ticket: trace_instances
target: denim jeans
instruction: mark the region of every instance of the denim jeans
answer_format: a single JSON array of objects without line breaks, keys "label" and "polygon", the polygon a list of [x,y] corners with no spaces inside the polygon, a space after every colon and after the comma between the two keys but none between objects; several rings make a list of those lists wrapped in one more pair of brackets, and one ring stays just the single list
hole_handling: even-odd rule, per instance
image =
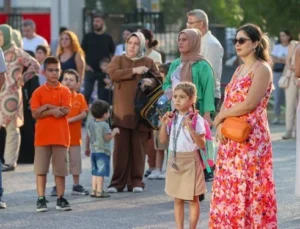
[{"label": "denim jeans", "polygon": [[2,164],[0,159],[0,201],[3,193],[2,182]]},{"label": "denim jeans", "polygon": [[85,75],[84,84],[84,95],[88,104],[90,103],[90,99],[94,89],[95,82],[97,81],[97,89],[98,99],[105,100],[103,99],[104,95],[104,85],[105,87],[103,80],[105,78],[105,74],[101,72],[95,72],[87,71]]}]

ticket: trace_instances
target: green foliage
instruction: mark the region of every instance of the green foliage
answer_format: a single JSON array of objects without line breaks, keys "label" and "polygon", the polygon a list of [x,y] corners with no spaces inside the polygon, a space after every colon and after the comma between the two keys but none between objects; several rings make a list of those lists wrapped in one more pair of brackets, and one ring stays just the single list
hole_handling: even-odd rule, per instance
[{"label": "green foliage", "polygon": [[[300,32],[300,0],[160,0],[160,7],[162,12],[164,13],[165,21],[168,24],[180,23],[185,26],[186,18],[186,12],[192,9],[200,8],[207,12],[211,24],[221,24],[232,27],[238,27],[243,24],[248,23],[254,23],[260,26],[271,35],[277,35],[281,28],[286,28],[292,31],[295,36]],[[107,13],[122,13],[133,12],[136,7],[136,0],[102,0],[104,11]],[[88,9],[94,9],[97,0],[86,0],[86,5]]]}]

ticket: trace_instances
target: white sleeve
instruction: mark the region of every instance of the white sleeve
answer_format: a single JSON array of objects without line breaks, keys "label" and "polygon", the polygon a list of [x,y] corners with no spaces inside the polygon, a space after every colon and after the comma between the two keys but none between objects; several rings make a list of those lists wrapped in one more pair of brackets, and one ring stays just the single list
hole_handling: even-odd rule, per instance
[{"label": "white sleeve", "polygon": [[6,65],[2,49],[0,47],[0,73],[3,73],[7,71],[6,66]]},{"label": "white sleeve", "polygon": [[277,45],[279,44],[275,45],[272,51],[271,55],[277,57],[279,56],[279,52],[278,54],[280,47]]},{"label": "white sleeve", "polygon": [[195,130],[198,135],[203,134],[207,133],[206,132],[205,130],[204,119],[199,115],[198,114],[196,126]]}]

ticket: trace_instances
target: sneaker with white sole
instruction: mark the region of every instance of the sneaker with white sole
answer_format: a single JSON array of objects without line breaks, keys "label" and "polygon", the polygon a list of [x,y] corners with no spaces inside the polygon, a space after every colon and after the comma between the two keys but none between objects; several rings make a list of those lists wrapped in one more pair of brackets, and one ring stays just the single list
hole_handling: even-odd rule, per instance
[{"label": "sneaker with white sole", "polygon": [[112,187],[108,188],[108,193],[118,193],[118,191],[115,187]]},{"label": "sneaker with white sole", "polygon": [[133,193],[142,193],[144,191],[142,187],[134,187],[133,189]]},{"label": "sneaker with white sole", "polygon": [[72,191],[72,195],[89,195],[89,191],[88,191],[85,189],[84,188],[82,185],[78,184],[79,185],[73,185]]},{"label": "sneaker with white sole", "polygon": [[165,172],[161,172],[159,176],[158,177],[159,180],[165,180],[166,175]]},{"label": "sneaker with white sole", "polygon": [[48,211],[47,204],[48,201],[46,200],[45,196],[42,196],[38,198],[37,202],[37,206],[36,211],[39,212],[44,212]]},{"label": "sneaker with white sole", "polygon": [[1,197],[0,199],[0,209],[6,209],[6,207],[7,207],[5,202],[1,200]]},{"label": "sneaker with white sole", "polygon": [[64,198],[63,197],[62,195],[61,197],[57,198],[56,208],[57,210],[66,211],[71,211],[72,209],[68,201]]},{"label": "sneaker with white sole", "polygon": [[151,173],[148,177],[149,180],[154,180],[158,179],[158,178],[161,173],[161,171],[157,169],[155,169],[155,170],[151,172]]}]

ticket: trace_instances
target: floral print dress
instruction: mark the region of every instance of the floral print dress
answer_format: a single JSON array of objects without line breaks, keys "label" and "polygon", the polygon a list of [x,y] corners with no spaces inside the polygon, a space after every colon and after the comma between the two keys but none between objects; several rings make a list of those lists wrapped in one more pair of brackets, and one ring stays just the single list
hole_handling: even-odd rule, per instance
[{"label": "floral print dress", "polygon": [[[212,190],[212,199],[210,207],[209,229],[270,229],[277,228],[277,208],[273,175],[272,148],[266,109],[272,89],[272,83],[270,83],[264,97],[254,111],[240,117],[251,124],[253,128],[248,140],[244,143],[238,143],[230,140],[225,144],[220,144],[217,157],[215,175]],[[232,80],[228,85],[225,90],[224,109],[227,109],[245,100],[252,82],[253,73],[252,72],[241,78],[236,78],[234,75]]]},{"label": "floral print dress", "polygon": [[[7,69],[6,76],[6,81],[0,92],[0,126],[7,126],[11,121],[15,122],[15,126],[18,127],[22,126],[24,121],[23,114],[22,88],[22,86],[26,81],[31,79],[34,75],[38,73],[39,69],[39,65],[37,61],[27,53],[14,45],[13,46],[6,51],[5,50],[4,55]],[[27,71],[23,73],[24,67],[27,67]]]}]

